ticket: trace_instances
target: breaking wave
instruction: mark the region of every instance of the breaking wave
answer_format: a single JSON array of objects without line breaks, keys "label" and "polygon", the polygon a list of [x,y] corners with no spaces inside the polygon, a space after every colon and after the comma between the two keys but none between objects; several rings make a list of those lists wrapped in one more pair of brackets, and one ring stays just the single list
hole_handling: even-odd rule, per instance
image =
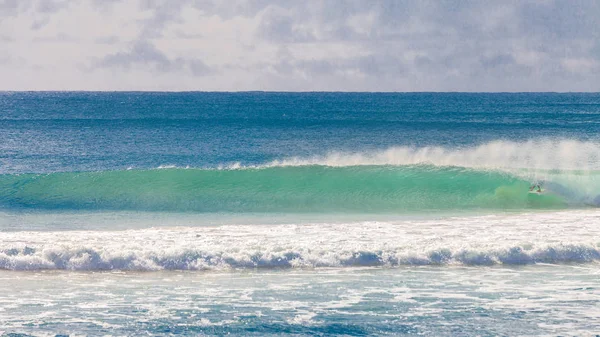
[{"label": "breaking wave", "polygon": [[209,270],[263,268],[303,268],[326,267],[350,267],[369,266],[392,267],[406,265],[470,265],[474,266],[487,265],[517,265],[543,263],[559,264],[566,263],[586,263],[600,260],[600,251],[597,247],[582,245],[558,245],[526,250],[518,246],[495,250],[462,250],[454,251],[443,249],[413,255],[391,251],[354,251],[332,252],[291,251],[275,252],[240,252],[236,254],[198,250],[185,250],[177,252],[112,252],[107,250],[82,247],[62,249],[58,247],[51,247],[40,249],[26,247],[19,249],[13,248],[0,251],[0,269],[15,270],[131,270],[146,271],[169,270]]},{"label": "breaking wave", "polygon": [[[598,221],[599,211],[593,209],[544,212],[537,212],[455,217],[401,219],[392,221],[330,222],[266,225],[260,223],[241,225],[166,227],[121,230],[15,231],[0,232],[0,269],[13,270],[40,270],[44,269],[75,270],[216,270],[262,268],[308,268],[327,267],[336,268],[369,266],[386,267],[431,265],[450,266],[511,265],[549,263],[553,264],[576,263],[592,263],[600,261],[600,247]],[[83,212],[80,217],[87,218]]]},{"label": "breaking wave", "polygon": [[[386,213],[439,210],[472,209],[556,209],[570,207],[594,206],[600,203],[600,146],[595,143],[565,140],[517,143],[500,141],[462,149],[431,147],[414,148],[400,147],[372,153],[333,153],[322,157],[308,158],[292,158],[253,167],[231,165],[223,169],[180,168],[166,166],[155,169],[131,169],[119,171],[0,175],[0,207],[31,209],[115,210],[181,211],[198,212],[353,212],[360,213],[381,212]],[[541,183],[547,191],[540,195],[528,193],[530,184]]]},{"label": "breaking wave", "polygon": [[530,172],[551,170],[558,171],[595,171],[600,170],[600,143],[565,139],[560,140],[532,140],[523,142],[501,141],[494,141],[475,146],[465,147],[452,147],[430,146],[421,147],[399,146],[377,151],[352,153],[348,152],[332,152],[326,155],[305,158],[301,157],[294,157],[274,161],[264,166],[307,166],[316,165],[336,167],[367,165],[392,165],[396,166],[415,165],[447,166],[482,169],[509,170],[514,169],[526,170]]}]

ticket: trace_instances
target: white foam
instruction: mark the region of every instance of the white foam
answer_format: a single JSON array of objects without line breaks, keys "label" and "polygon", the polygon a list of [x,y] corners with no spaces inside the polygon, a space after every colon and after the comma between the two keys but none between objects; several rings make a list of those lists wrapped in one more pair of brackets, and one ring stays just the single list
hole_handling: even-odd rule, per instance
[{"label": "white foam", "polygon": [[[461,167],[499,169],[508,168],[543,170],[600,170],[600,143],[565,139],[559,140],[547,140],[531,140],[523,142],[503,141],[495,141],[471,147],[453,148],[436,146],[416,147],[400,146],[372,152],[332,152],[326,155],[306,158],[296,157],[272,161],[264,166],[270,167],[279,166],[294,166],[321,165],[335,167],[365,165],[410,165],[427,164],[439,166],[457,166]],[[240,168],[239,163],[231,168]]]},{"label": "white foam", "polygon": [[216,227],[179,227],[108,231],[14,232],[0,233],[0,269],[21,270],[59,269],[72,270],[216,270],[236,268],[299,268],[365,266],[395,267],[401,265],[476,265],[555,263],[586,263],[600,260],[600,229],[597,225],[600,215],[600,211],[569,211],[531,214],[461,217],[436,220],[409,220],[384,222],[328,223],[273,225],[232,225]]}]

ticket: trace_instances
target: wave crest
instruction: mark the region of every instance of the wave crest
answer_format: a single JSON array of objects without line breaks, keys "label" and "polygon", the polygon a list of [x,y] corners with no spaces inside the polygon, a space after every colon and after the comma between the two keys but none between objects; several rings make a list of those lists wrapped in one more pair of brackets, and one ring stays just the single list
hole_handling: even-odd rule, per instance
[{"label": "wave crest", "polygon": [[[502,141],[495,141],[471,147],[451,148],[436,146],[415,147],[401,146],[378,151],[355,153],[333,152],[326,155],[306,158],[296,157],[272,161],[264,166],[270,167],[277,166],[296,166],[319,165],[337,167],[367,165],[393,165],[397,166],[414,165],[452,166],[470,168],[507,169],[554,170],[600,170],[600,143],[566,139],[560,140],[531,140],[524,142]],[[234,167],[239,168],[239,164]]]}]

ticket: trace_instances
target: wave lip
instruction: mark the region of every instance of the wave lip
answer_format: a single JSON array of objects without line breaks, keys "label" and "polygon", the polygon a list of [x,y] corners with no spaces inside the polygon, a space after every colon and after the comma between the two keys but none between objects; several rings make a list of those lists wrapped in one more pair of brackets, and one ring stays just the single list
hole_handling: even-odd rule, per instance
[{"label": "wave lip", "polygon": [[[519,142],[499,140],[468,147],[456,147],[426,146],[422,147],[404,146],[393,147],[383,150],[367,152],[332,152],[326,155],[303,158],[295,157],[272,161],[263,167],[298,166],[305,166],[320,165],[334,167],[339,167],[373,165],[390,165],[394,166],[417,165],[450,166],[481,169],[513,169],[544,170],[582,170],[589,171],[600,170],[600,143],[596,142],[567,139],[544,139]],[[231,168],[240,168],[239,164]]]}]

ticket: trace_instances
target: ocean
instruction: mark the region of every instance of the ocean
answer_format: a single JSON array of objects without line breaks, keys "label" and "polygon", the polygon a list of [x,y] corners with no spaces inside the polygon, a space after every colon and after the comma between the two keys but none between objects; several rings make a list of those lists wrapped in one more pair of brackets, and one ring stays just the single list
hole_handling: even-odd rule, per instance
[{"label": "ocean", "polygon": [[469,336],[528,335],[600,335],[600,93],[299,93],[255,92],[225,93],[191,92],[4,92],[0,94],[0,336],[35,336],[310,335],[378,336],[383,335]]}]

